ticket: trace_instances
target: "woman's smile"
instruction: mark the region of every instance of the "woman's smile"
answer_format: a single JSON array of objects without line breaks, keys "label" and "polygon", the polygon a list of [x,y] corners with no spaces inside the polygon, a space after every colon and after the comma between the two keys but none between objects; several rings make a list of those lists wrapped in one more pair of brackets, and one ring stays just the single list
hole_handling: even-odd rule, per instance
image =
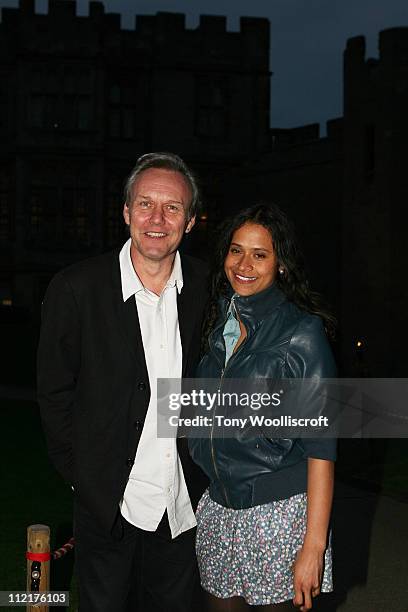
[{"label": "woman's smile", "polygon": [[265,289],[273,283],[277,275],[278,267],[278,261],[270,232],[263,226],[256,223],[247,222],[234,232],[224,264],[224,271],[234,291],[240,295],[247,296],[257,293]]}]

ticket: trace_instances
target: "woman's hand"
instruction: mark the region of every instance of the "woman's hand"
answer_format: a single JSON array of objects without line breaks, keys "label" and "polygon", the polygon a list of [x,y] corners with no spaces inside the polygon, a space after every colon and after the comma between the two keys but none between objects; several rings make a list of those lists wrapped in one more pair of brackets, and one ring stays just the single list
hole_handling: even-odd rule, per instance
[{"label": "woman's hand", "polygon": [[324,558],[333,492],[334,465],[331,461],[309,458],[308,465],[307,512],[307,526],[303,546],[298,552],[293,568],[294,574],[294,586],[295,596],[293,602],[296,607],[300,608],[300,612],[305,612],[312,609],[312,598],[319,594],[322,581]]},{"label": "woman's hand", "polygon": [[294,606],[299,608],[301,612],[305,612],[312,609],[312,598],[317,596],[320,592],[320,587],[322,579],[324,549],[305,545],[299,550],[293,567],[294,577],[294,586],[295,596],[293,600]]}]

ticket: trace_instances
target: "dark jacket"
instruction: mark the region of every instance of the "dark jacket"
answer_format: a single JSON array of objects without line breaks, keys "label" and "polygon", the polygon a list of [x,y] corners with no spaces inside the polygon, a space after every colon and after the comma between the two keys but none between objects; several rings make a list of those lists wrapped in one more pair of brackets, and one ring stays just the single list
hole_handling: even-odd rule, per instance
[{"label": "dark jacket", "polygon": [[[234,297],[235,305],[241,320],[247,331],[247,337],[228,362],[224,372],[225,352],[223,331],[230,300],[221,299],[221,316],[209,338],[209,350],[200,362],[197,375],[201,378],[223,378],[223,390],[228,379],[249,378],[287,379],[300,378],[332,378],[336,376],[336,369],[331,350],[320,318],[301,310],[287,299],[275,284],[261,292],[249,297]],[[210,478],[210,495],[213,500],[224,506],[235,508],[246,508],[291,496],[306,491],[307,481],[307,457],[334,460],[336,455],[336,444],[334,440],[309,438],[295,439],[239,436],[231,437],[211,437],[191,439],[189,445],[192,456]]]},{"label": "dark jacket", "polygon": [[[134,296],[123,302],[119,260],[119,250],[78,263],[57,274],[50,283],[42,306],[42,324],[38,355],[38,399],[50,456],[55,466],[67,482],[74,486],[76,498],[101,525],[109,530],[113,525],[135,456],[150,398],[150,390],[136,303]],[[198,260],[182,255],[183,287],[177,298],[179,324],[183,355],[182,366],[183,376],[191,376],[198,364],[202,315],[206,301],[206,266]],[[202,482],[189,456],[186,442],[178,441],[183,468],[193,507],[202,491]]]}]

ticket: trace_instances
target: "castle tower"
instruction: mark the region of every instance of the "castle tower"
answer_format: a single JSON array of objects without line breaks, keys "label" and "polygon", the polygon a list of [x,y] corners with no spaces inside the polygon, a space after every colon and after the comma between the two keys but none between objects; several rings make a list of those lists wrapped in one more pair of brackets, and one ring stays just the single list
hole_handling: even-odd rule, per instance
[{"label": "castle tower", "polygon": [[[344,56],[344,91],[345,161],[342,233],[343,290],[342,325],[344,330],[343,349],[346,364],[364,363],[363,372],[375,376],[406,376],[408,359],[405,347],[408,339],[404,314],[408,308],[408,291],[406,281],[406,231],[408,216],[406,202],[408,190],[408,165],[406,151],[408,132],[408,82],[407,77],[408,55],[408,28],[395,28],[380,32],[379,41],[379,58],[366,60],[364,37],[349,39]],[[361,343],[356,361],[357,342]],[[350,373],[358,375],[358,368]]]}]

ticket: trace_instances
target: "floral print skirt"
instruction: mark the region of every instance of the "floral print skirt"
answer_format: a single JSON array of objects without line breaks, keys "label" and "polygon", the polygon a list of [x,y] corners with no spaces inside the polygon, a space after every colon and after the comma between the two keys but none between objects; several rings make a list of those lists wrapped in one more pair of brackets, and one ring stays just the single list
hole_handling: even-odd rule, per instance
[{"label": "floral print skirt", "polygon": [[[243,597],[249,605],[264,605],[284,602],[294,597],[292,568],[297,552],[302,546],[306,529],[306,518],[307,500],[306,493],[295,495],[289,498],[246,509],[236,510],[224,507],[211,500],[207,489],[200,501],[197,510],[197,533],[196,548],[202,586],[205,590],[219,598]],[[324,573],[321,588],[322,593],[333,591],[332,576],[332,551],[329,537],[329,545],[325,552]]]}]

